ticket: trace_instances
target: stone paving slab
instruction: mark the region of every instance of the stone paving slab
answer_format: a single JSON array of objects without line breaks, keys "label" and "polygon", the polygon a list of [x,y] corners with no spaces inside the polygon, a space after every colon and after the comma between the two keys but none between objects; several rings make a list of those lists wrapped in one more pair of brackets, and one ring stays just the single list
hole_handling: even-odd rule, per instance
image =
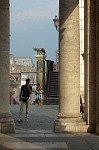
[{"label": "stone paving slab", "polygon": [[15,132],[16,134],[20,134],[23,133],[21,134],[25,133],[29,133],[32,134],[30,133],[35,134],[53,134],[53,131],[51,130],[33,130],[27,129],[17,128]]},{"label": "stone paving slab", "polygon": [[59,135],[61,134],[58,135],[54,134],[56,135],[50,134],[38,134],[40,133],[36,134],[32,134],[28,133],[30,134],[26,133],[22,134],[23,133],[19,134],[10,134],[14,137],[35,137],[33,138],[37,137],[41,137],[42,138],[43,137],[47,138],[47,137],[51,138],[55,138],[59,137],[63,138],[68,137],[75,137],[72,135]]},{"label": "stone paving slab", "polygon": [[18,116],[19,106],[17,105],[15,106],[11,106],[11,111],[15,120],[16,126],[16,130],[15,134],[0,134],[0,150],[99,150],[99,136],[95,135],[96,134],[82,133],[76,134],[58,133],[54,133],[53,130],[53,124],[55,119],[58,112],[58,106],[41,106],[43,107],[35,106],[30,105],[30,112],[29,121],[28,123],[24,122],[21,123],[17,122]]},{"label": "stone paving slab", "polygon": [[[33,149],[40,149],[44,150],[48,149],[55,150],[55,149],[62,150],[99,150],[99,136],[90,134],[72,134],[55,134],[55,137],[53,132],[53,134],[48,133],[46,138],[46,134],[30,134],[20,133],[22,134],[16,133],[18,134],[1,135],[0,138],[0,142],[1,144],[4,136],[4,139],[5,143],[15,143],[13,144],[12,145],[12,147],[8,147],[12,150],[13,148],[13,145],[18,144],[20,147],[21,148],[17,147],[14,150],[21,150],[24,148],[21,145],[21,144],[24,145],[26,150]],[[59,142],[59,146],[58,144]],[[27,146],[25,146],[26,144]],[[28,148],[26,147],[28,146]],[[31,147],[32,145],[32,149]],[[61,136],[62,135],[64,136]]]},{"label": "stone paving slab", "polygon": [[[28,150],[39,150],[39,149],[43,150],[50,149],[57,149],[59,150],[68,148],[65,142],[53,142],[55,141],[51,142],[46,142],[48,141],[44,142],[39,142],[39,138],[38,138],[38,142],[30,142],[32,141],[27,142],[24,140],[10,136],[11,135],[0,134],[0,150],[6,149],[7,150],[23,150],[21,149]],[[37,136],[39,137],[39,135]]]},{"label": "stone paving slab", "polygon": [[77,135],[73,134],[66,134],[58,133],[54,134],[56,133],[51,134],[47,134],[49,133],[45,134],[45,137],[55,138],[59,137],[57,138],[61,137],[62,138],[69,137],[75,137]]},{"label": "stone paving slab", "polygon": [[21,138],[19,137],[24,138],[38,138],[36,137],[42,138],[43,137],[44,139],[45,135],[43,134],[29,134],[23,133],[25,134],[13,134],[12,136],[17,138]]},{"label": "stone paving slab", "polygon": [[57,149],[55,148],[60,149],[67,149],[68,147],[65,142],[40,142],[42,143],[38,142],[34,143],[36,142],[32,143],[34,144],[47,149]]},{"label": "stone paving slab", "polygon": [[70,138],[66,138],[66,144],[67,142],[68,146],[73,147],[89,147],[89,146],[85,140],[80,137],[79,138],[75,137],[71,138],[73,137],[68,137]]},{"label": "stone paving slab", "polygon": [[[99,150],[99,139],[97,135],[96,137],[90,134],[89,136],[85,137],[85,136],[83,137],[79,135],[76,136],[72,135],[73,137],[69,136],[69,135],[65,137],[58,137],[58,135],[54,138],[53,137],[51,138],[49,137],[39,137],[39,134],[36,135],[36,137],[33,137],[32,139],[32,134],[30,138],[27,135],[26,139],[27,140],[23,139],[23,135],[21,134],[18,136],[22,138],[17,138],[13,136],[10,135],[0,134],[0,150]],[[39,141],[37,141],[35,143],[35,138]],[[44,138],[45,138],[45,142],[44,139]],[[38,135],[38,138],[37,136]],[[55,139],[56,138],[56,141]]]},{"label": "stone paving slab", "polygon": [[0,150],[99,150],[99,136],[91,134],[58,134],[54,133],[40,134],[38,133],[32,134],[31,135],[29,131],[28,134],[23,133],[16,132],[18,133],[12,134],[0,134]]},{"label": "stone paving slab", "polygon": [[[73,148],[69,148],[69,150],[94,150],[94,149],[83,147],[77,147]],[[96,149],[95,148],[95,150],[96,150]],[[98,148],[98,150],[99,150],[99,149]]]}]

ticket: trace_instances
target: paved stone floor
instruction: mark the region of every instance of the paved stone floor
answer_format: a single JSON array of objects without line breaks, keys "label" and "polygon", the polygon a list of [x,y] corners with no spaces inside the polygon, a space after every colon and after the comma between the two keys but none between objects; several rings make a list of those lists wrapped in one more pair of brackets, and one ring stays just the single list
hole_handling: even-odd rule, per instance
[{"label": "paved stone floor", "polygon": [[99,150],[99,136],[92,134],[84,133],[86,134],[74,134],[54,133],[53,130],[53,124],[55,119],[58,112],[58,106],[38,106],[30,105],[30,109],[29,122],[25,122],[23,119],[23,122],[20,123],[16,120],[18,120],[18,117],[19,105],[11,105],[11,111],[16,124],[16,130],[15,134],[0,134],[0,150]]}]

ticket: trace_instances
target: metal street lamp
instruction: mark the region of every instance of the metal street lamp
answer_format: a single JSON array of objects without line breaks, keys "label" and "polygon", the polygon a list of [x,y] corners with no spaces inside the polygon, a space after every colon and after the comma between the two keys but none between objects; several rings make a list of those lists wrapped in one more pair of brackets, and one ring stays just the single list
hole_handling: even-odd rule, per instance
[{"label": "metal street lamp", "polygon": [[59,31],[59,19],[56,15],[54,19],[53,18],[54,25],[57,31]]},{"label": "metal street lamp", "polygon": [[[54,25],[57,31],[59,32],[59,19],[56,15],[54,19],[53,18]],[[58,62],[56,60],[56,70],[59,71],[59,59]],[[59,53],[59,49],[58,47],[58,51]],[[59,35],[59,34],[58,33],[58,35]],[[59,42],[59,39],[58,40]]]}]

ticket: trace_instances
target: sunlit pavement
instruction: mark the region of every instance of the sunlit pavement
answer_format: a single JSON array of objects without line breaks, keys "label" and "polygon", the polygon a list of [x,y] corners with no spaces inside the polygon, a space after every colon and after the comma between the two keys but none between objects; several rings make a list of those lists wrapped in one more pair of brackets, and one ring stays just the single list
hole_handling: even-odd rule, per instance
[{"label": "sunlit pavement", "polygon": [[98,136],[94,134],[74,134],[54,133],[53,131],[53,127],[54,121],[58,112],[58,106],[38,106],[30,105],[29,121],[27,123],[23,118],[23,122],[19,122],[17,121],[18,119],[19,105],[11,105],[11,111],[16,124],[16,130],[15,134],[0,134],[0,150],[99,150],[99,136]]}]

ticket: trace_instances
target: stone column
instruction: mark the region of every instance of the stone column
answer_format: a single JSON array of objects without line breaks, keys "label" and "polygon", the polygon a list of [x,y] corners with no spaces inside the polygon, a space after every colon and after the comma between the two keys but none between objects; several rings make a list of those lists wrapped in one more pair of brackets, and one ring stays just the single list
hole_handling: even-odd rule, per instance
[{"label": "stone column", "polygon": [[42,88],[42,92],[43,90],[42,95],[42,104],[45,103],[45,60],[46,56],[42,54],[43,55],[38,55],[40,54],[36,55],[37,63],[37,83],[41,83],[40,84]]},{"label": "stone column", "polygon": [[10,66],[9,62],[10,58],[9,56],[10,50],[10,42],[9,23],[9,0],[0,0],[0,132],[5,133],[9,133],[14,132],[15,128],[14,127],[14,122],[11,116],[9,105],[10,99],[10,79],[9,74],[10,76],[9,70]]},{"label": "stone column", "polygon": [[96,1],[96,133],[99,134],[99,1],[97,0]]},{"label": "stone column", "polygon": [[88,131],[90,132],[95,131],[96,117],[96,13],[95,11],[96,3],[95,1],[97,0],[84,0],[84,4],[85,12],[84,11],[85,17],[84,15],[85,20],[84,29],[85,27],[84,40],[85,45],[84,50],[84,59],[85,79],[85,107],[86,119],[87,125],[89,125]]},{"label": "stone column", "polygon": [[[41,60],[43,61],[38,61],[38,72],[37,79],[37,83],[40,83],[41,86],[43,91],[43,94],[45,94],[45,60]],[[44,57],[43,59],[45,59]]]},{"label": "stone column", "polygon": [[79,21],[79,1],[77,0],[60,0],[59,3],[59,27],[60,25],[59,32],[59,48],[60,52],[59,57],[60,62],[59,66],[60,74],[59,79],[60,87],[59,102],[60,100],[59,108],[59,112],[58,117],[55,121],[55,132],[85,132],[86,130],[85,125],[82,120],[80,113],[80,40]]}]

